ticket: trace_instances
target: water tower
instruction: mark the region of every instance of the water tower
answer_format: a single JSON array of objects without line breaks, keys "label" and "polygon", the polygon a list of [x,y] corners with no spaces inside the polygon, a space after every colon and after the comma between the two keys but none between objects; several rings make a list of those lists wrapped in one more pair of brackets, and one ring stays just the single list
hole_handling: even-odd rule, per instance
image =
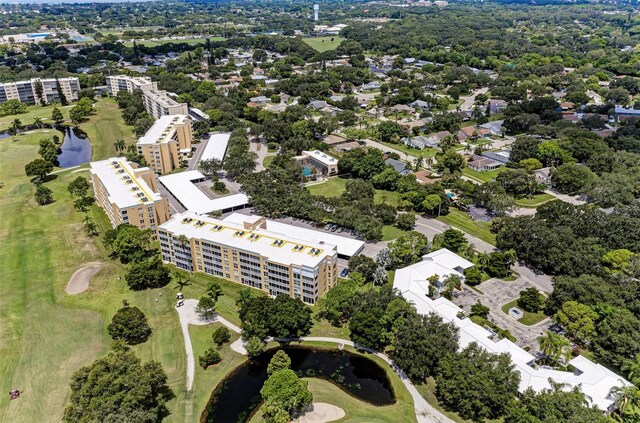
[{"label": "water tower", "polygon": [[314,4],[313,8],[314,12],[314,21],[318,21],[319,8],[319,4]]}]

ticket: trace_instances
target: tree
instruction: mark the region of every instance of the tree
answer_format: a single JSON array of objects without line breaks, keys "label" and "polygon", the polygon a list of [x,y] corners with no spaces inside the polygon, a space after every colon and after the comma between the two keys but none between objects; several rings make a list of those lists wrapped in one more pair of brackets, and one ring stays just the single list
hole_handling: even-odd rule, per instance
[{"label": "tree", "polygon": [[540,169],[543,167],[541,162],[537,159],[533,157],[525,159],[524,159],[518,162],[518,166],[523,169],[524,169],[529,172],[533,172],[535,170]]},{"label": "tree", "polygon": [[479,301],[481,300],[477,300],[476,303],[471,306],[470,318],[471,317],[477,316],[485,319],[488,317],[490,310],[489,306],[485,306]]},{"label": "tree", "polygon": [[206,370],[207,368],[220,362],[222,359],[218,351],[213,348],[208,348],[203,355],[199,356],[199,363],[202,368]]},{"label": "tree", "polygon": [[211,298],[207,296],[200,297],[200,299],[195,309],[196,314],[202,319],[207,320],[211,319],[215,314],[215,301]]},{"label": "tree", "polygon": [[85,197],[88,191],[91,186],[88,180],[81,176],[79,176],[69,183],[68,187],[68,191],[72,196],[79,197]]},{"label": "tree", "polygon": [[97,360],[92,364],[76,371],[71,378],[71,392],[69,403],[64,412],[63,420],[68,423],[86,421],[134,421],[144,423],[160,422],[170,414],[165,404],[175,396],[167,383],[167,377],[159,363],[154,361],[142,363],[123,343],[116,343],[111,351],[104,357]]},{"label": "tree", "polygon": [[397,123],[392,121],[387,120],[380,123],[376,128],[380,140],[384,142],[390,142],[394,136],[402,137],[406,134],[403,128]]},{"label": "tree", "polygon": [[219,347],[228,342],[229,342],[231,336],[230,332],[228,328],[224,326],[220,326],[222,327],[219,327],[213,332],[212,337],[213,342]]},{"label": "tree", "polygon": [[285,415],[290,421],[290,417],[291,412],[303,409],[312,402],[313,398],[312,394],[308,389],[308,383],[300,379],[295,372],[289,369],[282,369],[271,374],[263,386],[260,392],[262,396],[264,403],[262,407],[263,412],[263,416],[268,423],[282,422],[281,416]]},{"label": "tree", "polygon": [[244,346],[247,352],[248,357],[251,358],[256,357],[264,352],[264,342],[259,338],[255,336],[248,338]]},{"label": "tree", "polygon": [[629,267],[630,263],[637,255],[631,251],[627,249],[618,249],[607,252],[602,259],[603,263],[606,267],[606,270],[611,273],[625,273]]},{"label": "tree", "polygon": [[562,385],[551,382],[552,388],[536,392],[532,389],[528,389],[520,395],[520,399],[511,401],[505,412],[504,423],[533,423],[554,422],[577,423],[604,423],[611,422],[610,418],[605,415],[594,406],[590,407],[588,399],[578,386],[566,391]]},{"label": "tree", "polygon": [[210,177],[216,175],[222,168],[222,162],[217,159],[214,158],[200,161],[198,166],[200,171],[205,175]]},{"label": "tree", "polygon": [[596,176],[588,167],[579,165],[575,163],[565,163],[553,170],[551,174],[551,181],[554,188],[561,193],[571,195],[580,193],[584,187],[589,185],[595,180]]},{"label": "tree", "polygon": [[455,353],[458,348],[458,329],[451,323],[444,323],[441,317],[432,313],[428,315],[416,315],[408,319],[398,328],[393,341],[393,348],[390,352],[390,356],[399,367],[403,369],[410,379],[416,383],[425,383],[426,378],[436,373],[441,358],[450,353]]},{"label": "tree", "polygon": [[525,310],[532,313],[536,313],[544,307],[544,303],[545,299],[543,295],[534,287],[530,287],[522,291],[520,291],[520,295],[517,301],[517,306]]},{"label": "tree", "polygon": [[56,107],[54,107],[52,111],[51,119],[57,124],[62,123],[60,122],[64,121],[64,117],[61,111]]},{"label": "tree", "polygon": [[461,351],[448,354],[441,359],[436,379],[436,396],[445,409],[458,412],[462,418],[482,421],[486,419],[497,419],[502,415],[507,405],[517,394],[521,375],[515,370],[508,354],[493,354],[485,350],[474,342]]},{"label": "tree", "polygon": [[54,167],[52,163],[42,159],[38,158],[28,163],[25,167],[25,171],[26,175],[34,178],[41,181],[52,171]]},{"label": "tree", "polygon": [[628,360],[624,362],[621,368],[622,371],[626,372],[629,381],[633,382],[636,386],[640,386],[640,352],[633,357],[635,358]]},{"label": "tree", "polygon": [[449,228],[442,233],[443,236],[442,241],[442,247],[454,252],[458,252],[464,248],[467,244],[467,241],[465,237],[463,232],[452,228]]},{"label": "tree", "polygon": [[66,106],[68,105],[68,101],[64,93],[60,84],[59,80],[56,78],[56,89],[57,95],[62,106]]},{"label": "tree", "polygon": [[436,165],[434,167],[438,173],[443,173],[446,169],[452,174],[456,174],[461,171],[466,165],[466,161],[464,157],[453,149],[449,149],[444,153],[436,157],[437,161]]},{"label": "tree", "polygon": [[54,142],[51,139],[46,138],[39,140],[39,147],[38,154],[45,160],[52,163],[56,163],[58,156],[58,149]]},{"label": "tree", "polygon": [[442,203],[442,199],[440,195],[436,194],[428,194],[424,199],[421,204],[421,208],[427,211],[430,215],[435,215],[437,210],[437,216],[440,216],[440,210]]},{"label": "tree", "polygon": [[429,245],[428,238],[424,235],[415,231],[410,231],[403,234],[394,241],[390,242],[388,245],[392,266],[398,268],[404,267],[419,262],[424,254],[426,253]]},{"label": "tree", "polygon": [[126,142],[122,139],[117,139],[114,143],[114,148],[119,152],[123,152],[126,148]]},{"label": "tree", "polygon": [[291,360],[284,350],[278,350],[271,359],[268,365],[267,370],[267,374],[271,375],[277,371],[287,369],[289,369],[291,365]]},{"label": "tree", "polygon": [[97,226],[95,222],[91,218],[88,214],[85,214],[83,221],[84,228],[88,236],[92,237],[99,234],[98,233]]},{"label": "tree", "polygon": [[269,335],[280,338],[298,338],[308,335],[313,324],[311,317],[311,309],[300,300],[292,298],[287,295],[278,295],[275,299],[271,300],[269,318]]},{"label": "tree", "polygon": [[562,356],[567,354],[567,349],[571,346],[567,339],[560,335],[554,333],[550,331],[546,331],[545,334],[539,337],[538,341],[541,351],[545,356],[545,362],[549,363],[549,359],[556,361]]},{"label": "tree", "polygon": [[616,416],[619,416],[621,421],[626,421],[625,419],[636,413],[632,410],[640,406],[640,389],[636,386],[616,386],[610,389],[609,397],[613,400],[614,406],[616,410]]},{"label": "tree", "polygon": [[365,281],[370,282],[372,281],[375,272],[377,268],[377,264],[372,258],[362,255],[355,255],[350,258],[348,262],[348,268],[350,273],[356,272],[360,273],[364,277]]},{"label": "tree", "polygon": [[325,319],[331,323],[334,327],[340,327],[349,320],[356,307],[356,299],[358,294],[356,282],[350,279],[341,280],[324,295],[320,300],[318,304],[318,317]]},{"label": "tree", "polygon": [[213,281],[208,284],[207,291],[207,295],[216,303],[220,296],[224,295],[221,287],[219,283],[215,281]]},{"label": "tree", "polygon": [[407,231],[413,230],[416,222],[416,218],[415,214],[411,213],[402,213],[397,217],[395,225],[400,229]]},{"label": "tree", "polygon": [[153,288],[159,288],[165,286],[170,282],[171,278],[169,271],[158,256],[157,256],[138,262],[132,262],[128,267],[125,277],[126,282],[132,290],[139,290]]},{"label": "tree", "polygon": [[139,308],[130,306],[126,299],[122,308],[117,311],[107,329],[112,339],[117,340],[122,340],[130,345],[135,345],[143,343],[147,341],[152,332],[147,322],[146,316]]},{"label": "tree", "polygon": [[53,194],[52,190],[47,187],[40,185],[36,189],[34,196],[37,204],[42,206],[49,204],[53,202]]},{"label": "tree", "polygon": [[350,339],[356,344],[365,347],[371,348],[375,350],[379,350],[384,346],[384,342],[382,338],[385,329],[381,322],[384,314],[384,310],[377,307],[360,307],[353,315],[349,321]]},{"label": "tree", "polygon": [[114,254],[124,263],[130,262],[141,261],[148,257],[152,253],[149,248],[151,241],[151,230],[142,230],[132,225],[119,226],[115,237],[112,244]]},{"label": "tree", "polygon": [[482,273],[478,268],[474,266],[465,270],[464,274],[465,276],[465,283],[471,286],[474,286],[480,284],[482,277]]},{"label": "tree", "polygon": [[595,321],[599,315],[588,306],[574,301],[568,301],[563,304],[561,309],[553,316],[553,321],[563,326],[568,337],[581,344],[584,345],[595,332]]},{"label": "tree", "polygon": [[4,102],[0,105],[0,115],[6,116],[15,115],[27,112],[27,105],[23,103],[16,99],[11,99]]}]

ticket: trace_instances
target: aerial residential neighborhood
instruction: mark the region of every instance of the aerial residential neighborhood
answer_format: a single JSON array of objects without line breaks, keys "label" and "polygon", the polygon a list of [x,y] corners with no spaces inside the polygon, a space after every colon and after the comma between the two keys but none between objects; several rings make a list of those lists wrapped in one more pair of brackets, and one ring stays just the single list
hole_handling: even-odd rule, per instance
[{"label": "aerial residential neighborhood", "polygon": [[553,0],[526,3],[513,1],[461,2],[403,0],[311,3],[275,1],[160,1],[79,3],[62,1],[0,4],[0,384],[0,422],[141,422],[270,423],[387,422],[452,423],[635,422],[640,420],[640,61],[640,9],[633,3]]}]

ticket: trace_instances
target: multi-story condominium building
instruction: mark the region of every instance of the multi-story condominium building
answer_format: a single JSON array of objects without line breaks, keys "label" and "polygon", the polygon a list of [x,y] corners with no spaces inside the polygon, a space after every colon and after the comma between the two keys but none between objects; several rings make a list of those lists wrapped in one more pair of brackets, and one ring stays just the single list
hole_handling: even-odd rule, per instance
[{"label": "multi-story condominium building", "polygon": [[144,92],[144,103],[147,113],[156,119],[158,119],[162,116],[167,115],[188,115],[189,111],[186,103],[179,103],[171,98],[166,91],[151,90]]},{"label": "multi-story condominium building", "polygon": [[309,304],[315,304],[320,296],[334,285],[337,279],[337,249],[335,245],[319,242],[315,243],[294,238],[296,227],[290,225],[291,234],[266,230],[267,222],[264,217],[256,216],[233,215],[226,219],[220,220],[197,215],[191,211],[176,215],[159,227],[158,232],[163,260],[185,270],[202,272],[264,291],[273,296],[280,294],[288,295]]},{"label": "multi-story condominium building", "polygon": [[[8,100],[15,99],[28,104],[42,104],[61,103],[60,91],[67,101],[73,101],[78,100],[78,94],[80,90],[80,86],[78,78],[72,77],[68,78],[48,79],[42,79],[34,78],[27,81],[23,81],[4,83],[0,84],[0,104]],[[58,91],[58,83],[60,87]]]},{"label": "multi-story condominium building", "polygon": [[145,77],[134,77],[126,75],[117,75],[115,76],[107,76],[106,80],[108,91],[111,96],[116,96],[119,91],[126,91],[130,93],[136,90],[144,92],[158,90],[157,83],[152,81],[151,78]]},{"label": "multi-story condominium building", "polygon": [[158,191],[157,178],[154,172],[147,167],[139,168],[137,164],[128,162],[126,158],[119,157],[90,163],[90,169],[95,197],[98,205],[103,208],[114,228],[123,223],[128,223],[142,229],[151,229],[155,235],[158,226],[168,220],[170,216],[167,198],[162,198]]},{"label": "multi-story condominium building", "polygon": [[193,139],[191,120],[185,115],[167,115],[159,118],[147,132],[145,135],[138,140],[137,145],[138,153],[144,157],[148,165],[158,173],[162,174],[170,172],[180,166],[180,160],[188,155],[191,151],[192,137]]}]

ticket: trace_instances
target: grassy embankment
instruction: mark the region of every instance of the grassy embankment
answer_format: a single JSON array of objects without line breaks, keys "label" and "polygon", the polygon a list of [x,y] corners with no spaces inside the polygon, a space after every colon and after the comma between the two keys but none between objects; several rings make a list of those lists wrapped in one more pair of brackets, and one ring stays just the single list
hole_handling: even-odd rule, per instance
[{"label": "grassy embankment", "polygon": [[343,38],[336,36],[329,36],[325,37],[317,37],[303,38],[303,41],[311,47],[320,52],[336,49],[343,40]]}]

